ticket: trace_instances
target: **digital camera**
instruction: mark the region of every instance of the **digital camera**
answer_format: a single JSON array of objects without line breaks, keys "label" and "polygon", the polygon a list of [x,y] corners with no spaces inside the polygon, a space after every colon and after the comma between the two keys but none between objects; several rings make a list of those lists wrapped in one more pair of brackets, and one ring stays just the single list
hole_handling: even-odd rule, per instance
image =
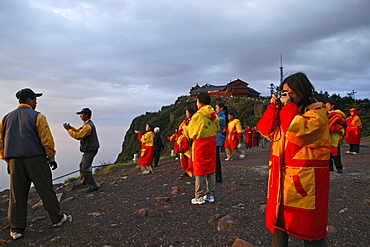
[{"label": "digital camera", "polygon": [[280,102],[281,97],[283,96],[287,96],[287,91],[285,90],[278,90],[274,92],[275,98],[276,96],[276,101],[279,102]]}]

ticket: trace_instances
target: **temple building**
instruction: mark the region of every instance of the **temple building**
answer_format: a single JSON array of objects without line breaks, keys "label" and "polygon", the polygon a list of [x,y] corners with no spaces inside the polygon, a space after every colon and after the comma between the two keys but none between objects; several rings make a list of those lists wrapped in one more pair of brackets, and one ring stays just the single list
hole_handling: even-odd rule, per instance
[{"label": "temple building", "polygon": [[226,85],[218,86],[207,84],[200,86],[197,83],[196,86],[191,88],[189,93],[191,97],[195,97],[196,95],[200,93],[205,92],[209,94],[213,97],[219,96],[224,97],[245,97],[258,98],[260,94],[259,92],[247,86],[249,85],[249,84],[239,79],[235,79],[237,80],[232,81]]}]

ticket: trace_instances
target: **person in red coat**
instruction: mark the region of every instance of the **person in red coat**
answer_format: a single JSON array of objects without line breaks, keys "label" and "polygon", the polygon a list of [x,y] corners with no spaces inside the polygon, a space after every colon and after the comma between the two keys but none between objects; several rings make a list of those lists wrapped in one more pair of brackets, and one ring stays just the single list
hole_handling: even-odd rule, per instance
[{"label": "person in red coat", "polygon": [[252,145],[252,131],[251,127],[247,126],[247,129],[246,127],[244,131],[245,139],[245,147],[251,149]]},{"label": "person in red coat", "polygon": [[256,128],[257,127],[253,127],[252,132],[252,146],[259,146],[259,142],[260,134]]},{"label": "person in red coat", "polygon": [[362,123],[360,118],[358,115],[358,110],[355,108],[353,108],[349,110],[349,112],[351,116],[346,119],[347,128],[346,129],[346,143],[350,145],[350,150],[345,153],[353,154],[355,154],[354,155],[359,153],[359,147],[362,131]]},{"label": "person in red coat", "polygon": [[141,165],[144,174],[154,173],[151,167],[153,159],[154,149],[153,151],[154,139],[155,135],[153,131],[153,126],[150,124],[146,124],[146,131],[144,134],[137,130],[134,131],[137,135],[138,140],[142,143],[140,151],[140,156],[138,160],[137,165]]},{"label": "person in red coat", "polygon": [[[191,153],[186,150],[179,150],[179,154],[180,164],[181,167],[184,172],[185,173],[180,176],[183,177],[187,177],[192,176],[193,171],[191,159],[190,154]],[[185,110],[185,116],[186,116],[182,123],[180,124],[179,129],[180,136],[177,139],[177,144],[179,148],[180,149],[181,142],[179,145],[179,141],[183,140],[180,138],[183,133],[183,127],[188,126],[189,122],[190,122],[193,115],[194,115],[195,111],[193,108],[190,107]]]},{"label": "person in red coat", "polygon": [[227,159],[226,157],[225,161],[230,161],[234,160],[232,152],[233,151],[238,154],[240,159],[244,159],[245,155],[244,151],[240,151],[238,145],[239,147],[240,140],[242,136],[242,127],[241,123],[239,119],[234,118],[234,113],[230,112],[228,114],[228,118],[229,122],[228,123],[225,127],[227,134],[225,139],[224,146],[226,153]]},{"label": "person in red coat", "polygon": [[257,128],[263,136],[272,142],[270,159],[268,168],[269,172],[266,211],[266,227],[273,233],[271,247],[287,247],[290,235],[304,240],[304,246],[327,247],[326,234],[327,234],[329,185],[330,180],[329,171],[330,145],[330,137],[327,114],[324,104],[315,100],[314,95],[314,87],[304,73],[296,73],[284,79],[280,86],[283,93],[281,99],[273,95],[267,109],[257,124]]},{"label": "person in red coat", "polygon": [[169,141],[173,141],[174,142],[173,153],[175,154],[175,158],[176,160],[179,159],[179,148],[177,142],[178,138],[182,135],[181,134],[178,129],[179,128],[176,128],[174,134],[171,134],[173,135],[167,137],[168,142]]}]

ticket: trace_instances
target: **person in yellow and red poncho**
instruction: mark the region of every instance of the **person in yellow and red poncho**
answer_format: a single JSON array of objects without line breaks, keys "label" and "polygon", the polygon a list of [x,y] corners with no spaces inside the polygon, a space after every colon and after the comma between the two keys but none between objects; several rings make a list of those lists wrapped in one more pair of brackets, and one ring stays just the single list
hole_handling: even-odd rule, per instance
[{"label": "person in yellow and red poncho", "polygon": [[167,137],[168,142],[169,141],[173,141],[174,143],[173,149],[173,153],[175,156],[176,161],[178,158],[179,160],[179,147],[177,143],[178,138],[182,135],[181,134],[178,128],[177,127],[172,135]]},{"label": "person in yellow and red poncho", "polygon": [[209,94],[203,93],[197,95],[197,103],[198,111],[193,116],[188,125],[183,127],[184,133],[188,138],[192,140],[191,153],[193,168],[193,174],[195,177],[195,197],[191,201],[192,204],[203,204],[206,202],[214,202],[215,179],[216,165],[216,134],[219,130],[219,120],[213,108],[210,104],[211,98]]},{"label": "person in yellow and red poncho", "polygon": [[153,127],[150,123],[146,125],[146,130],[145,134],[140,133],[137,129],[135,132],[138,136],[138,140],[142,143],[140,154],[137,164],[143,166],[144,168],[143,174],[153,173],[153,171],[151,167],[152,164],[154,151],[153,152],[154,139],[155,135],[153,131]]},{"label": "person in yellow and red poncho", "polygon": [[257,124],[257,128],[263,136],[272,142],[269,166],[268,187],[266,211],[266,226],[273,234],[271,246],[288,246],[288,239],[290,235],[304,240],[305,246],[327,247],[326,230],[328,218],[329,171],[328,167],[330,155],[330,138],[327,114],[324,104],[316,101],[313,95],[315,89],[305,74],[297,73],[288,77],[281,83],[280,88],[283,92],[283,96],[279,99],[276,95],[272,96],[270,104],[262,117]]},{"label": "person in yellow and red poncho", "polygon": [[185,140],[182,138],[183,132],[183,127],[188,125],[189,124],[191,119],[195,112],[196,111],[192,108],[190,107],[185,110],[185,114],[186,116],[182,123],[180,125],[178,129],[178,131],[180,134],[176,141],[177,143],[179,155],[181,169],[185,172],[180,176],[183,177],[193,176],[193,171],[190,154],[190,150],[184,150],[188,148],[186,148],[183,142]]},{"label": "person in yellow and red poncho", "polygon": [[346,151],[346,153],[353,154],[359,154],[359,147],[362,131],[362,123],[360,118],[358,115],[358,110],[355,108],[353,108],[349,110],[349,112],[351,116],[346,119],[347,128],[346,129],[346,143],[350,145],[350,150]]},{"label": "person in yellow and red poncho", "polygon": [[226,127],[225,125],[225,130],[227,133],[224,144],[224,146],[226,153],[227,159],[226,157],[225,161],[232,161],[233,159],[232,150],[238,154],[239,158],[243,159],[245,158],[245,154],[244,153],[240,151],[238,147],[240,138],[242,138],[242,132],[243,132],[241,123],[239,119],[234,118],[234,113],[230,112],[228,114],[228,118],[229,122],[228,123]]},{"label": "person in yellow and red poncho", "polygon": [[330,171],[334,171],[334,164],[337,170],[337,173],[342,173],[343,167],[341,160],[340,149],[340,144],[344,136],[344,132],[345,120],[346,116],[342,111],[338,109],[334,110],[335,103],[331,101],[327,101],[326,105],[326,109],[328,113],[328,119],[330,135],[330,143],[331,149],[330,153],[329,168]]}]

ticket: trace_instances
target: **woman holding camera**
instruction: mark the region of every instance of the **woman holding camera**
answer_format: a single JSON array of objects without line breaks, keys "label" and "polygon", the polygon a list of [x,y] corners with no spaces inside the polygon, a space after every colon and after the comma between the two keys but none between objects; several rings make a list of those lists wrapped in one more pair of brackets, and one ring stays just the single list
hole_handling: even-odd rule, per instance
[{"label": "woman holding camera", "polygon": [[296,73],[286,78],[280,85],[281,94],[273,95],[266,111],[256,126],[263,136],[272,142],[271,154],[269,164],[268,192],[266,210],[266,226],[273,234],[271,246],[288,246],[288,239],[290,235],[304,240],[305,246],[327,246],[326,235],[328,212],[329,174],[330,140],[325,105],[314,98],[314,87],[304,73]]}]

